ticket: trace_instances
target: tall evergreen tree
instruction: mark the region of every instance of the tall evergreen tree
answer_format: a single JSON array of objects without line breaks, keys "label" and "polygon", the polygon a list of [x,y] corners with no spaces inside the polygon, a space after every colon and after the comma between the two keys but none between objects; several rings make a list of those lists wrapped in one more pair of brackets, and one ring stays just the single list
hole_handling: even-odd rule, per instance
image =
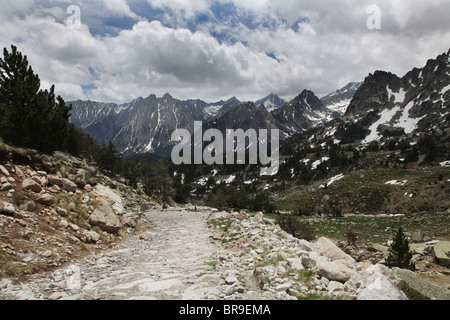
[{"label": "tall evergreen tree", "polygon": [[66,106],[61,96],[56,97],[54,85],[48,90],[41,90],[39,76],[35,74],[31,66],[29,66],[27,57],[17,50],[17,46],[11,45],[11,53],[4,47],[4,56],[0,61],[0,136],[8,142],[23,147],[33,148],[43,152],[51,152],[65,147],[69,133],[69,114],[71,107]]},{"label": "tall evergreen tree", "polygon": [[389,254],[385,264],[389,267],[397,267],[414,271],[415,267],[414,263],[411,261],[412,257],[409,246],[409,242],[402,230],[401,226],[394,236],[393,241],[389,249]]}]

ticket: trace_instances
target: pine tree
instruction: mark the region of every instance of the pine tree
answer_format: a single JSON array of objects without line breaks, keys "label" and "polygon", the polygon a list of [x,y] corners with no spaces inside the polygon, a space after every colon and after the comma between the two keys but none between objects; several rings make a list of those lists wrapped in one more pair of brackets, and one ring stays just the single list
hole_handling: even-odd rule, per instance
[{"label": "pine tree", "polygon": [[48,90],[41,90],[39,77],[28,64],[28,59],[12,44],[11,53],[4,47],[4,56],[0,61],[0,135],[8,142],[18,146],[32,148],[48,153],[66,147],[69,131],[69,114],[71,107],[66,106],[64,100],[59,96],[55,96],[55,87],[53,86]]},{"label": "pine tree", "polygon": [[385,264],[389,267],[397,267],[414,271],[415,269],[415,264],[411,261],[412,257],[409,246],[409,242],[402,230],[401,226],[394,236],[393,241],[389,249],[389,254]]}]

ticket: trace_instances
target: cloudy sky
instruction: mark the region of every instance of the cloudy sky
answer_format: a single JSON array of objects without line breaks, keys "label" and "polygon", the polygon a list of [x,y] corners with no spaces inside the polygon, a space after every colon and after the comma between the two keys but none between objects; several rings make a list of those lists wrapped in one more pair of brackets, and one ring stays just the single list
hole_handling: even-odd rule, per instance
[{"label": "cloudy sky", "polygon": [[167,92],[179,99],[199,98],[211,102],[235,96],[241,100],[256,100],[274,92],[286,99],[292,99],[304,89],[313,90],[320,98],[352,81],[362,81],[368,74],[377,70],[391,71],[401,76],[414,67],[422,67],[427,60],[447,51],[450,46],[450,0],[322,0],[312,1],[290,0],[28,0],[0,0],[0,46],[9,48],[13,43],[26,55],[45,88],[54,83],[57,91],[65,100],[86,99],[108,102],[128,102],[140,96],[145,97],[151,94],[161,96]]}]

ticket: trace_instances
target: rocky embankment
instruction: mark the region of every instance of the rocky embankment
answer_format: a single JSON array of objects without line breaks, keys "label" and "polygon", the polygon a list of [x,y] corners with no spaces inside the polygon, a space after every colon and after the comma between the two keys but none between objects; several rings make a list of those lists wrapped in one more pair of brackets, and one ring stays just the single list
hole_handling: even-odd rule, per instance
[{"label": "rocky embankment", "polygon": [[[217,257],[221,268],[230,268],[238,278],[252,273],[258,283],[265,297],[274,297],[278,299],[346,299],[369,300],[403,300],[408,299],[403,290],[420,292],[424,297],[431,299],[450,299],[449,290],[429,282],[412,272],[396,268],[392,270],[379,263],[373,264],[370,260],[358,261],[340,249],[332,240],[322,237],[313,242],[295,238],[284,231],[270,219],[265,219],[261,213],[252,216],[243,212],[236,213],[217,212],[210,216],[210,225],[216,232],[214,239],[222,243],[228,251]],[[227,292],[237,292],[237,298],[244,298],[245,294],[239,294],[240,283],[245,283],[245,278],[229,286]]]},{"label": "rocky embankment", "polygon": [[141,217],[140,206],[151,201],[143,193],[132,189],[117,181],[111,179],[98,172],[97,168],[83,160],[58,152],[50,156],[40,154],[27,150],[20,154],[10,154],[7,160],[0,165],[0,265],[0,278],[7,277],[15,279],[62,265],[96,250],[102,249],[136,231]]}]

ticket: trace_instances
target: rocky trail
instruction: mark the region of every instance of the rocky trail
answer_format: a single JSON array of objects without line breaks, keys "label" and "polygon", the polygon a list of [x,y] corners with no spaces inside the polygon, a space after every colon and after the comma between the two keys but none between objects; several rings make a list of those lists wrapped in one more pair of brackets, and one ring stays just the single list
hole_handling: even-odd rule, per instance
[{"label": "rocky trail", "polygon": [[116,300],[136,299],[179,300],[218,299],[226,297],[224,292],[230,279],[225,280],[225,276],[215,268],[214,257],[223,249],[210,238],[211,233],[207,226],[208,212],[164,211],[153,211],[144,215],[156,225],[154,229],[129,238],[112,249],[96,256],[92,255],[63,269],[58,270],[43,278],[35,278],[30,283],[17,285],[3,281],[3,288],[0,292],[0,299],[53,299],[88,300],[95,299]]},{"label": "rocky trail", "polygon": [[154,227],[131,236],[109,249],[87,257],[50,273],[32,276],[28,282],[14,283],[8,279],[0,280],[0,300],[247,300],[295,300],[299,298],[314,299],[399,300],[408,299],[402,290],[404,281],[422,291],[427,292],[432,299],[449,299],[448,290],[427,283],[422,284],[414,273],[398,269],[392,270],[381,264],[373,264],[369,261],[357,261],[334,244],[332,240],[323,237],[313,242],[295,238],[281,229],[273,220],[265,218],[262,213],[250,214],[243,212],[191,211],[182,209],[177,211],[154,210],[144,213],[142,219],[150,220]]},{"label": "rocky trail", "polygon": [[166,212],[155,211],[145,215],[155,223],[155,228],[140,235],[131,237],[111,250],[103,253],[99,256],[91,256],[65,269],[59,270],[46,278],[36,279],[32,283],[19,288],[7,291],[19,298],[29,297],[39,299],[49,298],[54,299],[66,298],[77,299],[175,299],[198,298],[213,298],[219,295],[218,285],[219,275],[206,263],[218,248],[209,242],[204,213],[196,214],[191,214],[180,212]]}]

